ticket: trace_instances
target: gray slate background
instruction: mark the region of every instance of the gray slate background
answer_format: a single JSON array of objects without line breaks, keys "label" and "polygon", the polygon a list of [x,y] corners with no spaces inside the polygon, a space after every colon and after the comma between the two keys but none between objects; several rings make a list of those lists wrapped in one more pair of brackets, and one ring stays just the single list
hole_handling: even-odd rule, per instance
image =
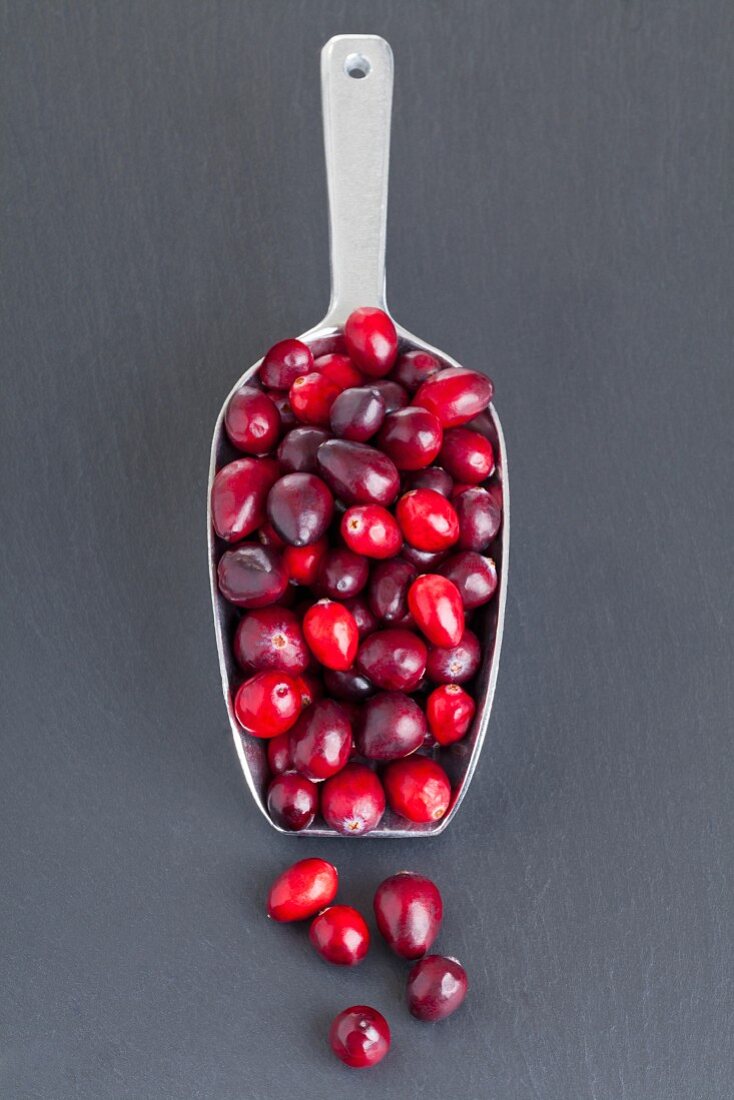
[{"label": "gray slate background", "polygon": [[[734,262],[731,141],[734,16],[729,0],[476,0],[327,3],[146,0],[74,3],[2,3],[3,192],[2,581],[2,819],[0,1095],[8,1100],[405,1098],[531,1100],[723,1100],[731,1095],[732,1059],[732,459]],[[466,806],[448,833],[433,843],[304,843],[272,833],[248,799],[227,729],[214,652],[204,547],[204,500],[210,428],[229,385],[272,341],[312,325],[326,309],[328,272],[317,51],[333,32],[381,32],[392,42],[397,64],[389,238],[389,301],[405,326],[494,377],[511,460],[514,530],[506,642],[490,739]],[[261,899],[274,872],[309,849],[339,863],[346,897],[366,906],[381,877],[407,866],[436,877],[448,902],[440,948],[465,960],[474,988],[462,1014],[433,1029],[412,1021],[402,1006],[402,967],[379,946],[361,971],[341,974],[315,961],[302,929],[270,926]],[[393,1022],[394,1051],[375,1074],[351,1075],[331,1058],[323,1039],[329,1017],[355,1000],[377,1005]]]}]

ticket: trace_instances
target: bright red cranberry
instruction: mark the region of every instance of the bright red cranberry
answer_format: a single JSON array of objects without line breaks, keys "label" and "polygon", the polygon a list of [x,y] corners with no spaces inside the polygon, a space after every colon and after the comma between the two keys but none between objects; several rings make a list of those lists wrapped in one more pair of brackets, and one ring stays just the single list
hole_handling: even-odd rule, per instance
[{"label": "bright red cranberry", "polygon": [[408,407],[397,411],[386,417],[377,439],[378,445],[393,461],[399,470],[416,470],[430,466],[439,453],[442,443],[442,429],[439,421],[432,413],[422,408]]},{"label": "bright red cranberry", "polygon": [[483,488],[473,487],[464,491],[457,496],[454,503],[459,522],[459,540],[458,544],[461,549],[481,552],[487,549],[498,533],[501,522],[501,500],[498,500],[496,491],[492,492]]},{"label": "bright red cranberry", "polygon": [[328,426],[331,406],[341,391],[339,386],[325,375],[313,372],[298,377],[291,386],[289,393],[290,404],[298,420],[303,423],[318,426]]},{"label": "bright red cranberry", "polygon": [[496,590],[498,581],[496,566],[492,558],[483,556],[473,551],[463,551],[448,558],[440,567],[439,572],[455,584],[459,592],[465,610],[470,611],[488,602]]},{"label": "bright red cranberry", "polygon": [[459,521],[453,505],[441,495],[429,489],[412,490],[401,497],[396,507],[396,516],[407,542],[419,550],[436,551],[447,549],[459,540]]},{"label": "bright red cranberry", "polygon": [[414,397],[414,404],[426,408],[437,416],[444,429],[456,427],[465,424],[488,406],[493,396],[493,384],[486,376],[463,368],[449,368],[423,383]]},{"label": "bright red cranberry", "polygon": [[267,755],[270,772],[274,775],[279,775],[287,771],[291,770],[293,766],[290,753],[290,736],[287,731],[272,738],[267,741]]},{"label": "bright red cranberry", "polygon": [[360,645],[357,658],[357,668],[380,689],[387,691],[404,691],[409,692],[415,689],[426,669],[427,651],[425,643],[416,634],[404,629],[394,628],[371,633]]},{"label": "bright red cranberry", "polygon": [[490,476],[494,470],[494,453],[491,443],[480,434],[465,428],[454,428],[445,432],[439,459],[440,463],[456,481],[472,484],[478,484]]},{"label": "bright red cranberry", "polygon": [[379,1063],[390,1050],[390,1030],[386,1019],[376,1010],[366,1005],[357,1005],[346,1009],[337,1015],[331,1025],[329,1032],[329,1043],[334,1054],[347,1066],[358,1069],[371,1067]]},{"label": "bright red cranberry", "polygon": [[269,394],[279,413],[281,424],[281,430],[286,432],[294,428],[299,423],[291,406],[288,392],[271,391]]},{"label": "bright red cranberry", "polygon": [[362,961],[368,952],[370,941],[369,929],[362,915],[353,907],[342,905],[336,905],[328,908],[315,917],[310,927],[309,936],[311,943],[322,958],[326,961],[336,965],[353,966]]},{"label": "bright red cranberry", "polygon": [[427,572],[436,571],[438,567],[448,557],[449,550],[431,551],[419,550],[405,542],[400,554],[401,558],[414,565],[419,572]]},{"label": "bright red cranberry", "polygon": [[282,469],[286,473],[317,473],[316,453],[319,446],[329,438],[328,432],[320,428],[307,426],[302,426],[293,429],[286,434],[278,447],[277,456]]},{"label": "bright red cranberry", "polygon": [[388,803],[393,811],[413,822],[422,823],[437,821],[445,815],[451,800],[451,786],[445,771],[439,764],[424,756],[414,756],[388,764],[383,777]]},{"label": "bright red cranberry", "polygon": [[325,537],[316,542],[303,546],[287,546],[283,552],[283,562],[291,581],[302,586],[312,586],[316,581],[324,558],[328,550],[328,543]]},{"label": "bright red cranberry", "polygon": [[278,464],[274,459],[245,457],[222,467],[215,476],[211,492],[211,510],[214,529],[220,538],[233,542],[241,540],[254,531],[264,522],[266,515],[266,501],[270,489],[279,476]]},{"label": "bright red cranberry", "polygon": [[385,416],[385,406],[382,397],[372,389],[365,387],[358,387],[342,391],[333,403],[330,413],[330,423],[332,432],[338,437],[359,442],[366,442],[380,429]]},{"label": "bright red cranberry", "polygon": [[288,574],[277,551],[256,543],[244,543],[222,555],[218,565],[218,583],[222,595],[232,603],[245,608],[259,608],[275,603],[283,597],[288,587]]},{"label": "bright red cranberry", "polygon": [[420,960],[410,971],[407,982],[407,999],[410,1012],[416,1018],[424,1021],[433,1022],[446,1018],[458,1009],[464,1000],[468,990],[468,982],[466,973],[462,965],[456,959],[432,954]]},{"label": "bright red cranberry", "polygon": [[352,741],[352,729],[343,708],[333,700],[325,699],[314,703],[304,711],[291,731],[290,748],[293,765],[303,775],[316,782],[330,777],[342,769],[349,759]]},{"label": "bright red cranberry", "polygon": [[246,453],[256,455],[263,455],[268,453],[278,441],[281,424],[279,411],[269,396],[259,389],[249,386],[242,386],[232,397],[228,404],[224,421],[227,434],[230,440],[237,449]]},{"label": "bright red cranberry", "polygon": [[317,461],[321,475],[336,495],[348,505],[372,503],[388,505],[394,501],[399,489],[399,475],[396,467],[389,457],[369,445],[353,441],[332,439],[318,447]]},{"label": "bright red cranberry", "polygon": [[411,563],[396,557],[391,560],[377,563],[372,569],[369,586],[369,601],[370,609],[377,618],[389,623],[400,623],[405,620],[408,611],[407,600],[408,589],[416,574],[416,568]]},{"label": "bright red cranberry", "polygon": [[324,681],[326,689],[333,698],[350,702],[359,702],[374,695],[376,689],[372,683],[364,676],[354,669],[350,669],[343,671],[337,671],[326,669],[324,675]]},{"label": "bright red cranberry", "polygon": [[372,612],[367,600],[363,593],[360,596],[349,599],[343,601],[346,608],[350,611],[354,618],[357,625],[360,641],[378,628],[378,621]]},{"label": "bright red cranberry", "polygon": [[464,612],[460,594],[456,586],[446,577],[436,574],[424,574],[413,582],[408,592],[408,607],[417,625],[432,644],[446,647],[458,644],[464,632]]},{"label": "bright red cranberry", "polygon": [[275,881],[271,887],[268,897],[268,916],[279,922],[287,922],[306,919],[312,916],[331,903],[336,895],[338,884],[338,873],[333,865],[320,858],[308,858],[295,863],[284,871]]},{"label": "bright red cranberry", "polygon": [[425,469],[406,473],[402,480],[402,486],[404,493],[413,489],[431,489],[450,500],[454,483],[449,474],[439,467],[432,466]]},{"label": "bright red cranberry", "polygon": [[318,807],[318,790],[315,784],[305,777],[295,772],[289,772],[275,776],[269,785],[267,795],[267,808],[272,819],[284,829],[296,832],[307,828],[314,820]]},{"label": "bright red cranberry", "polygon": [[297,616],[288,609],[270,606],[250,611],[240,620],[235,634],[233,648],[237,661],[246,672],[273,670],[285,671],[295,676],[304,672],[309,663],[310,655]]},{"label": "bright red cranberry", "polygon": [[266,354],[258,373],[259,381],[267,387],[278,390],[289,390],[295,379],[313,370],[313,356],[308,346],[295,339],[286,339],[275,344]]},{"label": "bright red cranberry", "polygon": [[391,370],[397,354],[397,336],[394,324],[388,315],[382,310],[372,307],[361,307],[350,314],[345,324],[344,335],[350,359],[359,370],[371,377],[383,377]]},{"label": "bright red cranberry", "polygon": [[381,505],[369,504],[349,508],[342,518],[340,529],[343,539],[353,552],[368,558],[386,559],[397,554],[402,545],[403,537],[399,526],[392,514]]},{"label": "bright red cranberry", "polygon": [[434,646],[429,649],[426,668],[426,674],[433,683],[464,683],[471,679],[478,671],[481,661],[481,647],[475,634],[466,629],[461,640],[456,646],[447,648]]},{"label": "bright red cranberry", "polygon": [[365,377],[354,366],[345,354],[325,354],[314,361],[314,369],[328,378],[339,386],[340,390],[357,387],[364,385]]},{"label": "bright red cranberry", "polygon": [[385,794],[379,778],[366,764],[350,763],[324,783],[321,796],[321,812],[326,824],[342,835],[353,836],[370,832],[379,824],[385,809]]},{"label": "bright red cranberry", "polygon": [[317,581],[317,589],[319,594],[335,599],[342,600],[358,595],[366,586],[369,576],[369,563],[365,558],[344,547],[337,547],[328,551],[322,562]]},{"label": "bright red cranberry", "polygon": [[424,383],[436,375],[441,368],[439,362],[427,352],[419,350],[411,350],[399,356],[391,376],[396,381],[412,394]]},{"label": "bright red cranberry", "polygon": [[380,761],[389,761],[408,756],[422,745],[427,730],[426,717],[418,704],[403,692],[382,692],[367,701],[362,709],[355,733],[355,744],[360,754],[369,759]]},{"label": "bright red cranberry", "polygon": [[474,716],[476,707],[474,701],[468,693],[457,684],[452,683],[440,686],[429,695],[426,705],[426,712],[430,729],[435,739],[440,745],[445,746],[462,739],[466,733]]},{"label": "bright red cranberry", "polygon": [[301,697],[296,680],[292,675],[279,671],[263,671],[257,673],[240,686],[234,699],[234,709],[238,722],[250,733],[258,737],[269,738],[284,732],[294,725],[301,711]]},{"label": "bright red cranberry", "polygon": [[370,388],[383,399],[386,416],[408,405],[409,400],[409,396],[406,390],[396,382],[386,379],[371,382]]},{"label": "bright red cranberry", "polygon": [[317,475],[305,473],[292,473],[281,477],[272,487],[268,495],[267,508],[269,519],[278,534],[290,545],[303,546],[317,542],[325,533],[331,521],[334,505],[332,494],[326,484]]},{"label": "bright red cranberry", "polygon": [[350,668],[356,656],[359,639],[357,626],[350,612],[341,604],[327,599],[323,599],[314,604],[305,615],[303,622],[304,634],[311,650],[318,661],[327,668],[342,670]]},{"label": "bright red cranberry", "polygon": [[417,959],[424,955],[438,935],[443,917],[443,907],[441,895],[436,885],[429,879],[415,873],[404,871],[390,877],[382,882],[375,893],[374,910],[378,929],[392,950],[401,957],[408,959]]}]

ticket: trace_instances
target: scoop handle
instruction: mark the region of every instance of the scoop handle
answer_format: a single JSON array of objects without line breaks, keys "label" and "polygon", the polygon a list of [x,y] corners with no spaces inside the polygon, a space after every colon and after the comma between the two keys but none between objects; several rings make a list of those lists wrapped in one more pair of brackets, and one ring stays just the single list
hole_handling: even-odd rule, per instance
[{"label": "scoop handle", "polygon": [[340,35],[330,39],[323,48],[321,57],[322,99],[329,211],[331,271],[331,301],[324,323],[340,325],[354,308],[364,305],[385,307],[385,248],[391,115],[393,84],[393,55],[389,44],[377,35]]}]

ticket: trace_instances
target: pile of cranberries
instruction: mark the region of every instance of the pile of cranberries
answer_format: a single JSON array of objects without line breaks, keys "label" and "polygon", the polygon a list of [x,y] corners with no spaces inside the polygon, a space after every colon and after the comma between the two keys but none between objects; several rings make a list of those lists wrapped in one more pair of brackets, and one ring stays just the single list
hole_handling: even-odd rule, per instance
[{"label": "pile of cranberries", "polygon": [[[466,971],[453,957],[426,954],[439,933],[443,915],[443,902],[437,886],[429,879],[411,872],[400,872],[383,881],[374,894],[374,915],[379,932],[395,954],[414,963],[407,977],[406,994],[409,1011],[420,1021],[437,1021],[450,1015],[462,1004],[468,989]],[[364,918],[354,907],[333,904],[338,889],[338,872],[332,864],[320,858],[310,858],[297,862],[285,870],[272,885],[268,898],[268,915],[279,923],[312,919],[309,940],[322,959],[336,965],[353,966],[364,960],[370,945],[370,931]],[[374,1008],[364,1005],[355,1005],[341,1011],[332,1022],[329,1033],[330,1046],[339,1059],[352,1069],[375,1066],[388,1052],[391,1040],[390,1029],[384,1016]]]},{"label": "pile of cranberries", "polygon": [[441,750],[466,736],[477,708],[471,687],[483,658],[476,619],[497,589],[497,570],[490,552],[501,523],[502,493],[495,471],[492,423],[486,412],[494,390],[487,376],[461,368],[447,368],[425,351],[400,350],[392,320],[378,308],[361,308],[349,315],[336,351],[314,358],[309,347],[294,338],[281,341],[267,352],[258,373],[258,385],[245,384],[231,397],[224,423],[230,443],[242,455],[219,468],[212,487],[211,512],[219,547],[218,582],[222,595],[242,612],[232,638],[233,653],[244,676],[232,703],[236,717],[245,733],[268,740],[268,811],[277,825],[290,830],[307,829],[319,811],[328,826],[345,835],[365,834],[378,825],[387,807],[410,822],[434,822],[444,816],[452,803],[451,781],[440,761]]}]

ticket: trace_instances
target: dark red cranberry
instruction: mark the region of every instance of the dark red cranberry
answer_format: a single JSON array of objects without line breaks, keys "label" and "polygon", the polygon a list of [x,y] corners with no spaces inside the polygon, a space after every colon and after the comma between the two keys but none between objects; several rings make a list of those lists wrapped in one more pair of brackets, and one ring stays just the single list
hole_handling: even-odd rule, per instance
[{"label": "dark red cranberry", "polygon": [[269,491],[279,475],[278,463],[274,459],[245,457],[222,467],[215,476],[211,492],[211,510],[214,529],[220,538],[233,542],[239,541],[257,529],[266,519],[266,503]]},{"label": "dark red cranberry", "polygon": [[478,484],[490,476],[494,470],[494,453],[491,443],[480,434],[465,428],[454,428],[445,432],[439,459],[440,463],[456,481],[472,484]]},{"label": "dark red cranberry", "polygon": [[369,563],[365,558],[344,547],[330,549],[323,559],[317,580],[318,593],[334,599],[343,600],[358,595],[366,586],[369,576]]},{"label": "dark red cranberry", "polygon": [[378,929],[392,950],[401,957],[408,959],[417,959],[424,955],[438,935],[443,917],[443,907],[441,895],[436,885],[429,879],[415,873],[404,871],[390,877],[382,882],[375,893],[374,910]]},{"label": "dark red cranberry", "polygon": [[290,473],[280,478],[270,489],[267,502],[267,510],[269,519],[278,534],[290,545],[303,546],[315,543],[324,535],[332,519],[334,504],[332,495],[326,484],[317,475],[305,473]]},{"label": "dark red cranberry", "polygon": [[473,487],[466,490],[456,497],[454,504],[459,522],[459,549],[481,552],[487,549],[496,536],[500,528],[502,512],[501,502],[496,489],[489,490],[483,488]]},{"label": "dark red cranberry", "polygon": [[312,916],[331,903],[336,895],[338,884],[338,873],[333,865],[320,858],[307,858],[296,863],[285,870],[275,881],[271,887],[268,897],[268,916],[279,922],[287,922],[306,919]]},{"label": "dark red cranberry", "polygon": [[403,408],[409,403],[409,395],[403,387],[394,381],[384,379],[374,382],[372,382],[370,388],[383,399],[385,410],[385,415],[391,414],[399,409]]},{"label": "dark red cranberry", "polygon": [[419,572],[435,571],[438,567],[447,557],[449,550],[431,551],[426,551],[420,550],[405,543],[401,550],[400,557],[414,565]]},{"label": "dark red cranberry", "polygon": [[298,377],[291,386],[289,393],[290,403],[296,417],[301,423],[318,426],[328,426],[331,406],[341,391],[339,385],[324,375],[314,371]]},{"label": "dark red cranberry", "polygon": [[379,824],[385,809],[385,794],[379,778],[368,766],[358,763],[350,763],[323,784],[321,800],[321,813],[328,826],[344,836],[360,835],[372,831]]},{"label": "dark red cranberry", "polygon": [[327,599],[323,599],[314,604],[305,615],[303,621],[303,631],[309,647],[318,661],[327,668],[338,670],[346,670],[353,664],[357,651],[359,636],[356,624],[350,612],[341,604]]},{"label": "dark red cranberry", "polygon": [[425,469],[406,473],[402,480],[402,486],[404,493],[413,489],[430,489],[449,499],[453,488],[453,481],[449,474],[439,467],[432,466]]},{"label": "dark red cranberry", "polygon": [[391,376],[396,381],[412,394],[425,382],[438,373],[441,367],[438,361],[427,352],[419,350],[411,350],[399,356]]},{"label": "dark red cranberry", "polygon": [[277,456],[284,473],[317,473],[316,453],[319,446],[329,438],[328,432],[320,428],[307,426],[302,426],[293,429],[286,434],[278,447]]},{"label": "dark red cranberry", "polygon": [[399,470],[416,470],[430,466],[439,453],[442,442],[442,429],[439,421],[432,413],[424,409],[409,407],[397,411],[387,416],[377,438],[378,445],[393,461]]},{"label": "dark red cranberry", "polygon": [[345,607],[350,611],[354,618],[358,630],[360,641],[378,628],[378,622],[376,618],[373,614],[365,596],[363,595],[349,599],[343,601]]},{"label": "dark red cranberry", "polygon": [[469,694],[456,683],[439,686],[429,695],[426,705],[426,711],[429,727],[437,743],[444,746],[460,740],[464,737],[473,719],[476,707],[474,701]]},{"label": "dark red cranberry", "polygon": [[233,647],[237,661],[246,672],[269,670],[282,670],[297,676],[304,672],[309,662],[310,656],[297,616],[288,609],[270,606],[250,611],[240,620],[235,634]]},{"label": "dark red cranberry", "polygon": [[350,358],[359,370],[371,377],[383,377],[392,369],[397,353],[397,336],[394,324],[388,315],[382,310],[372,307],[361,307],[350,314],[344,326],[344,336]]},{"label": "dark red cranberry", "polygon": [[291,406],[288,392],[283,392],[271,391],[269,394],[279,413],[282,431],[289,431],[299,423]]},{"label": "dark red cranberry", "polygon": [[293,766],[290,753],[290,738],[289,731],[271,738],[267,742],[267,755],[270,772],[274,775],[278,775],[284,772],[291,770]]},{"label": "dark red cranberry", "polygon": [[417,625],[432,644],[442,646],[456,645],[461,639],[464,629],[464,612],[460,594],[456,586],[446,577],[436,574],[423,574],[413,582],[408,592],[408,607]]},{"label": "dark red cranberry", "polygon": [[348,505],[372,503],[388,505],[394,501],[399,489],[399,477],[397,469],[390,458],[374,448],[359,442],[332,439],[321,445],[317,453],[319,471],[334,493]]},{"label": "dark red cranberry", "polygon": [[354,553],[369,558],[383,559],[393,557],[401,549],[403,537],[399,526],[393,515],[380,505],[369,504],[349,508],[341,519],[340,532],[345,542]]},{"label": "dark red cranberry", "polygon": [[289,390],[295,379],[313,370],[313,356],[308,346],[295,339],[285,339],[273,345],[266,354],[258,372],[259,381],[269,388],[279,390]]},{"label": "dark red cranberry", "polygon": [[481,661],[481,650],[479,642],[475,634],[469,630],[465,630],[464,634],[457,646],[445,648],[433,646],[429,648],[426,669],[426,674],[433,683],[464,683],[471,679],[478,671]]},{"label": "dark red cranberry", "polygon": [[449,368],[441,372],[421,385],[414,398],[414,404],[426,408],[437,416],[444,429],[460,426],[470,421],[488,406],[493,396],[493,384],[486,376],[463,368]]},{"label": "dark red cranberry", "polygon": [[352,741],[352,730],[343,708],[333,700],[324,699],[314,703],[303,712],[291,731],[290,748],[293,765],[301,774],[314,781],[319,781],[330,777],[342,769],[349,759]]},{"label": "dark red cranberry", "polygon": [[370,609],[377,618],[389,623],[399,623],[405,619],[408,610],[407,603],[407,591],[416,574],[416,568],[410,563],[399,558],[377,563],[372,569],[369,586],[369,601]]},{"label": "dark red cranberry", "polygon": [[234,711],[237,719],[246,731],[258,737],[269,738],[289,730],[297,720],[301,710],[301,696],[296,679],[292,675],[279,671],[260,671],[243,683],[237,691],[234,702]]},{"label": "dark red cranberry", "polygon": [[417,635],[405,629],[393,628],[372,633],[360,645],[357,658],[357,669],[370,679],[377,687],[387,691],[413,691],[426,670],[427,652],[425,644]]},{"label": "dark red cranberry", "polygon": [[222,595],[232,603],[244,608],[259,608],[275,603],[283,597],[288,587],[288,574],[283,564],[281,555],[276,551],[256,543],[244,543],[222,555],[218,565],[218,584]]},{"label": "dark red cranberry", "polygon": [[380,1063],[390,1049],[390,1032],[387,1020],[376,1010],[366,1005],[356,1005],[342,1011],[334,1018],[329,1031],[329,1043],[334,1054],[346,1065],[352,1068],[368,1068]]},{"label": "dark red cranberry", "polygon": [[256,455],[266,455],[277,443],[281,428],[279,412],[270,397],[258,388],[244,385],[233,395],[228,404],[224,421],[227,434],[230,440],[237,449],[246,453]]},{"label": "dark red cranberry", "polygon": [[385,416],[385,407],[382,397],[372,389],[365,387],[345,389],[335,400],[330,411],[330,423],[332,432],[338,437],[359,442],[366,442],[380,429]]},{"label": "dark red cranberry", "polygon": [[311,586],[316,582],[322,562],[328,550],[328,543],[325,537],[311,544],[303,546],[287,546],[283,552],[283,562],[288,573],[289,579],[295,584],[303,586]]},{"label": "dark red cranberry", "polygon": [[419,550],[436,551],[447,549],[459,540],[459,521],[453,505],[440,494],[428,489],[416,489],[404,494],[397,503],[396,516],[406,541]]},{"label": "dark red cranberry", "polygon": [[357,387],[364,385],[365,377],[354,366],[347,355],[331,353],[322,356],[315,360],[314,369],[328,378],[339,386],[340,390]]},{"label": "dark red cranberry", "polygon": [[269,785],[267,796],[267,808],[272,819],[283,828],[292,831],[300,831],[308,827],[314,820],[318,807],[318,791],[316,785],[310,780],[296,772],[288,772],[276,776]]},{"label": "dark red cranberry", "polygon": [[418,704],[403,692],[382,692],[367,701],[362,709],[355,733],[355,744],[360,754],[369,759],[380,761],[389,761],[408,756],[422,745],[427,730],[426,717]]},{"label": "dark red cranberry", "polygon": [[463,551],[448,558],[440,567],[439,572],[455,584],[459,592],[465,610],[470,611],[488,602],[494,594],[498,584],[496,565],[492,558],[483,556],[473,551]]},{"label": "dark red cranberry", "polygon": [[383,779],[389,805],[394,812],[415,823],[426,823],[436,821],[444,816],[449,807],[451,799],[451,786],[444,769],[434,761],[424,756],[415,756],[393,762],[386,768]]},{"label": "dark red cranberry", "polygon": [[362,961],[368,952],[370,941],[369,929],[362,915],[355,909],[349,906],[339,905],[329,907],[315,917],[310,928],[309,937],[312,944],[320,956],[326,961],[336,965],[353,966]]},{"label": "dark red cranberry", "polygon": [[375,694],[375,687],[367,678],[354,669],[339,671],[326,669],[324,673],[324,681],[326,689],[330,695],[341,701],[358,702],[368,698]]},{"label": "dark red cranberry", "polygon": [[458,1009],[464,1000],[468,990],[467,976],[463,967],[456,959],[432,954],[420,960],[410,971],[407,982],[407,999],[410,1012],[416,1018],[424,1021],[433,1022],[446,1018]]}]

